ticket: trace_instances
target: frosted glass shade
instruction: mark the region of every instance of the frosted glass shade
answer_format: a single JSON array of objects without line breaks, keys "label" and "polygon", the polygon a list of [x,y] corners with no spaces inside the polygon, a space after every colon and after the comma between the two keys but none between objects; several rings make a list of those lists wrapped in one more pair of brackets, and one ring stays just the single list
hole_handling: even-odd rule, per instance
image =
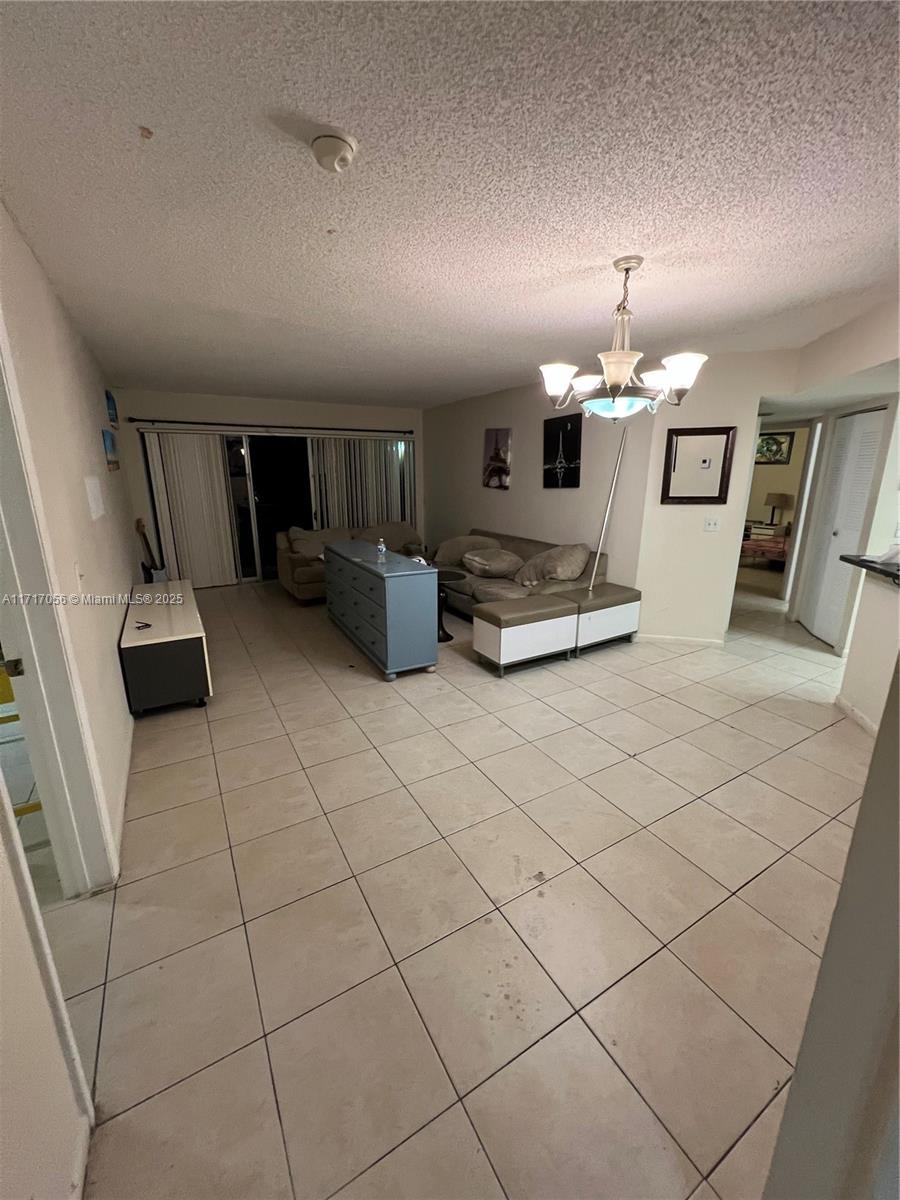
[{"label": "frosted glass shade", "polygon": [[586,393],[593,392],[604,383],[604,376],[597,374],[583,374],[575,377],[571,382],[572,388],[575,393]]},{"label": "frosted glass shade", "polygon": [[606,384],[611,389],[618,389],[625,386],[629,381],[635,366],[642,356],[641,352],[629,350],[614,350],[600,353],[597,357],[600,359]]},{"label": "frosted glass shade", "polygon": [[555,398],[562,397],[566,391],[570,382],[577,372],[579,367],[569,364],[557,362],[539,366],[547,396]]},{"label": "frosted glass shade", "polygon": [[667,392],[671,386],[668,373],[665,367],[644,372],[641,377],[642,384],[646,387],[654,389],[661,392]]},{"label": "frosted glass shade", "polygon": [[662,361],[668,375],[670,389],[685,392],[693,385],[701,367],[707,360],[708,356],[699,353],[686,352],[665,358]]},{"label": "frosted glass shade", "polygon": [[622,398],[616,401],[609,399],[587,399],[581,402],[582,408],[591,414],[609,419],[621,419],[634,415],[647,405],[647,401],[641,398]]}]

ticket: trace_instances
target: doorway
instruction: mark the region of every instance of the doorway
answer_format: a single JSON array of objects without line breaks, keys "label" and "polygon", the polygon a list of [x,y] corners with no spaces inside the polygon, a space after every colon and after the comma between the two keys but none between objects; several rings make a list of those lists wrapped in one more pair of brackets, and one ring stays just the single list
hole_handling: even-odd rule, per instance
[{"label": "doorway", "polygon": [[261,576],[264,580],[277,578],[276,534],[295,526],[305,529],[313,529],[313,515],[310,487],[307,439],[303,437],[254,435],[249,438]]},{"label": "doorway", "polygon": [[836,421],[809,538],[807,576],[797,610],[797,619],[811,634],[835,648],[841,640],[852,587],[859,585],[858,574],[841,561],[841,555],[861,553],[873,484],[884,432],[886,408],[841,415]]}]

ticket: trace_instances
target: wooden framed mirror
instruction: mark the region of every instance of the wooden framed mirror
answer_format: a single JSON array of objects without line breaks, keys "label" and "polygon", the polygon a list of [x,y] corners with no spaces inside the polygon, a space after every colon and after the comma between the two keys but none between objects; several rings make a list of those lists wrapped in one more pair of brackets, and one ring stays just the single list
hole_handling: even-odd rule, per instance
[{"label": "wooden framed mirror", "polygon": [[667,436],[661,498],[662,504],[724,504],[727,500],[733,456],[736,427],[669,428]]}]

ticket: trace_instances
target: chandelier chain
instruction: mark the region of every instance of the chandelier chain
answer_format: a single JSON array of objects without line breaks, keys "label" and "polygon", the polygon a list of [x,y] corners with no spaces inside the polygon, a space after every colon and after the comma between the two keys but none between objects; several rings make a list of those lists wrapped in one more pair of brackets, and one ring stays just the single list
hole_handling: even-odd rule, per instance
[{"label": "chandelier chain", "polygon": [[617,306],[616,313],[620,313],[627,308],[629,296],[628,286],[631,272],[631,268],[626,268],[624,271],[623,294],[621,300]]}]

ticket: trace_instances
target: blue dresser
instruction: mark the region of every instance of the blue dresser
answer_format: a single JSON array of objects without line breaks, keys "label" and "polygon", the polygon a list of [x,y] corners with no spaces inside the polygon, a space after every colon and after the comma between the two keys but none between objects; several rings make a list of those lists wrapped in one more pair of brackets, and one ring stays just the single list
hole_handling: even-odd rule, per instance
[{"label": "blue dresser", "polygon": [[398,672],[424,668],[433,671],[437,661],[437,570],[390,551],[379,555],[376,546],[361,540],[330,543],[325,550],[326,603],[329,616],[357,646],[381,667],[387,680],[393,680]]}]

